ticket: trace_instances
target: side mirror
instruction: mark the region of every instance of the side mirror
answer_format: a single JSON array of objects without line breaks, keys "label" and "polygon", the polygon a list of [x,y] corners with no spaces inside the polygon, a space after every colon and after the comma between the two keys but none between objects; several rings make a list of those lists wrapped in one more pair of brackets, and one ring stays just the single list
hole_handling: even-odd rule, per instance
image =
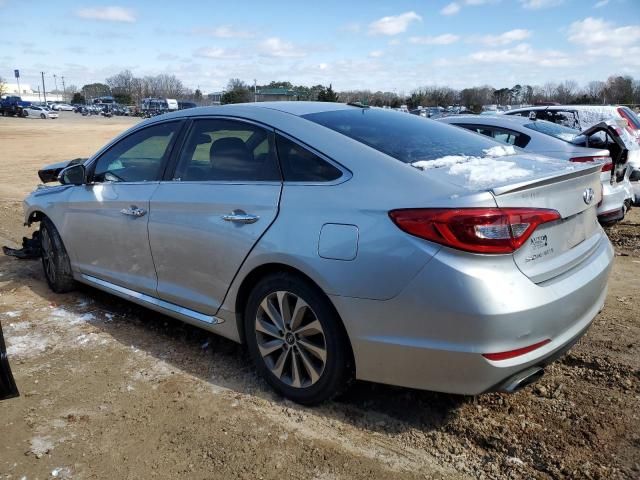
[{"label": "side mirror", "polygon": [[62,170],[58,176],[58,180],[61,184],[66,185],[81,185],[85,183],[85,168],[83,164],[77,164],[68,167]]}]

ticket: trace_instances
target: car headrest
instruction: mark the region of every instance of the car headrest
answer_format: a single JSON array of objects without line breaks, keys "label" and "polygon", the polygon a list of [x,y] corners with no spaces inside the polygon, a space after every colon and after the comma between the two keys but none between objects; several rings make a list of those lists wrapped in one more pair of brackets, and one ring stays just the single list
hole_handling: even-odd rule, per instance
[{"label": "car headrest", "polygon": [[238,138],[229,137],[216,140],[210,147],[210,162],[211,168],[216,172],[215,177],[222,180],[229,179],[237,179],[245,177],[256,169],[256,163],[252,154],[242,140]]}]

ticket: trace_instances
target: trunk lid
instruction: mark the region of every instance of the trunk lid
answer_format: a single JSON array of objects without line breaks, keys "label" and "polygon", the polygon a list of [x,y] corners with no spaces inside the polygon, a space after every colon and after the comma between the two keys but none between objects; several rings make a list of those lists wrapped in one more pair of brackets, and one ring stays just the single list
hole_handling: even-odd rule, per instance
[{"label": "trunk lid", "polygon": [[492,189],[498,207],[526,207],[554,209],[559,212],[562,218],[556,221],[540,225],[533,233],[522,247],[513,254],[515,263],[521,271],[535,283],[540,283],[551,279],[571,269],[590,255],[597,247],[603,234],[597,220],[597,205],[601,201],[602,191],[600,176],[600,165],[596,164],[552,177]]}]

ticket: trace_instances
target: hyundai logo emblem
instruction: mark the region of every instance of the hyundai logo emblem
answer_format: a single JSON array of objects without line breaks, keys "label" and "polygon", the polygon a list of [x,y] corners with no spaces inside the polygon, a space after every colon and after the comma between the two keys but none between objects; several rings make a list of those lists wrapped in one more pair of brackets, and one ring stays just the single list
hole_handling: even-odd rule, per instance
[{"label": "hyundai logo emblem", "polygon": [[592,201],[594,197],[594,191],[593,189],[589,187],[590,188],[585,189],[583,193],[583,199],[585,204],[589,205]]}]

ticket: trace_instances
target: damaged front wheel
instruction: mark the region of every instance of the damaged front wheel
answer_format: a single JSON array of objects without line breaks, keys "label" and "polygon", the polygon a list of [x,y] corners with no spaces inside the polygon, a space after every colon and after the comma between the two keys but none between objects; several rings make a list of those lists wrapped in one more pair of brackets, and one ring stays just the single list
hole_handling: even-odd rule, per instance
[{"label": "damaged front wheel", "polygon": [[42,264],[46,279],[49,286],[55,293],[65,293],[73,290],[75,286],[75,282],[72,275],[69,258],[60,236],[57,230],[51,221],[46,217],[41,220],[40,231],[41,250]]}]

